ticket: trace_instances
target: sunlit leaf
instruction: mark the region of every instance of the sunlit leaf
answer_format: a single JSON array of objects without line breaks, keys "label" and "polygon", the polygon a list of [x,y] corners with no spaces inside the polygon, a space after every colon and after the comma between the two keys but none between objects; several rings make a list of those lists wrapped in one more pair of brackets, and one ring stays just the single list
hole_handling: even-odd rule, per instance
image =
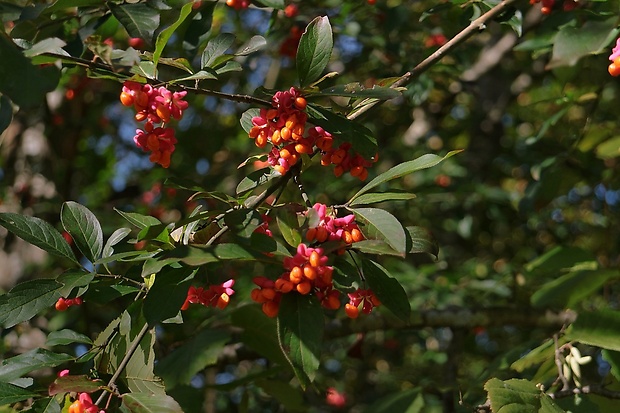
[{"label": "sunlit leaf", "polygon": [[122,396],[122,400],[121,411],[124,413],[183,413],[183,411],[177,402],[172,397],[165,395],[156,395],[148,393],[133,392],[131,393],[127,393]]},{"label": "sunlit leaf", "polygon": [[262,49],[266,47],[267,43],[264,37],[255,35],[246,43],[235,52],[235,56],[245,56]]},{"label": "sunlit leaf", "polygon": [[332,29],[329,20],[327,16],[319,16],[309,23],[301,37],[296,58],[297,72],[301,87],[307,86],[319,78],[329,62],[333,47]]},{"label": "sunlit leaf", "polygon": [[23,376],[32,371],[48,367],[55,367],[64,363],[74,360],[74,357],[67,354],[59,354],[42,348],[38,348],[16,356],[5,359],[0,365],[0,382],[9,382]]},{"label": "sunlit leaf", "polygon": [[6,294],[0,296],[0,324],[6,328],[11,327],[19,323],[30,319],[46,308],[51,308],[61,296],[60,289],[64,286],[55,280],[45,279],[39,279],[24,282],[19,284],[14,287]]},{"label": "sunlit leaf", "polygon": [[192,10],[193,3],[191,2],[186,4],[181,8],[180,13],[178,19],[165,29],[158,34],[157,39],[155,45],[155,50],[153,56],[153,63],[157,65],[164,48],[172,35],[178,28],[186,19],[188,17]]},{"label": "sunlit leaf", "polygon": [[614,351],[620,351],[620,311],[600,310],[592,312],[580,312],[576,320],[567,333],[568,338],[582,343]]},{"label": "sunlit leaf", "polygon": [[105,387],[106,384],[101,380],[94,380],[85,375],[70,375],[56,378],[54,382],[50,384],[48,391],[50,395],[69,392],[82,392],[91,393],[99,390]]},{"label": "sunlit leaf", "polygon": [[61,210],[61,222],[66,231],[70,234],[79,250],[92,262],[96,261],[100,257],[103,247],[103,234],[100,223],[93,213],[88,208],[73,201],[63,203]]},{"label": "sunlit leaf", "polygon": [[143,39],[148,45],[152,44],[155,30],[159,27],[160,19],[160,15],[158,11],[152,8],[145,3],[119,4],[108,2],[107,4],[112,13],[125,28],[130,37],[139,38]]},{"label": "sunlit leaf", "polygon": [[391,214],[383,209],[373,208],[350,208],[349,210],[355,214],[358,222],[365,225],[364,232],[370,239],[379,239],[384,241],[390,245],[394,250],[404,256],[407,251],[407,240],[404,228],[400,222]]},{"label": "sunlit leaf", "polygon": [[381,193],[367,193],[359,196],[349,203],[350,206],[359,205],[364,205],[388,201],[404,200],[408,200],[416,198],[415,194],[407,192],[383,192]]},{"label": "sunlit leaf", "polygon": [[377,176],[363,187],[349,200],[348,205],[358,197],[367,192],[371,189],[391,180],[396,179],[420,170],[429,168],[434,166],[454,155],[461,152],[460,150],[449,152],[446,156],[442,157],[434,154],[426,154],[414,160],[405,162],[397,165],[391,168],[387,171]]},{"label": "sunlit leaf", "polygon": [[115,208],[116,213],[117,212],[130,223],[141,229],[148,227],[157,225],[162,223],[157,218],[150,216],[140,214],[131,212],[124,212],[119,210]]},{"label": "sunlit leaf", "polygon": [[52,347],[58,345],[65,345],[77,343],[92,344],[92,340],[87,336],[83,334],[67,329],[57,331],[53,331],[49,333],[46,341],[46,346]]},{"label": "sunlit leaf", "polygon": [[620,273],[616,270],[586,270],[571,272],[545,284],[531,295],[531,302],[534,307],[559,308],[571,308],[581,301],[600,289],[608,280],[620,277]]},{"label": "sunlit leaf", "polygon": [[190,285],[196,270],[188,268],[168,268],[156,274],[154,283],[149,290],[144,302],[143,313],[150,325],[154,325],[166,319],[176,316],[184,302]]},{"label": "sunlit leaf", "polygon": [[74,263],[79,264],[69,245],[58,231],[47,222],[36,217],[31,217],[13,213],[0,213],[0,225],[4,226],[9,231],[38,247],[54,255],[68,259]]},{"label": "sunlit leaf", "polygon": [[0,382],[0,406],[14,403],[20,401],[25,400],[32,397],[36,397],[38,395],[31,391],[8,383]]},{"label": "sunlit leaf", "polygon": [[233,44],[235,39],[235,35],[231,33],[220,33],[219,35],[209,41],[201,56],[201,68],[212,67],[217,58],[223,55]]}]

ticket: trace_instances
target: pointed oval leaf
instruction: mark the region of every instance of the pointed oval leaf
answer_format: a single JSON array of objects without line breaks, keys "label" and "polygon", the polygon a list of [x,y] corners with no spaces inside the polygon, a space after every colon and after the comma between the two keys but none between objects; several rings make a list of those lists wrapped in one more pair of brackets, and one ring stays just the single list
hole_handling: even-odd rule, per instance
[{"label": "pointed oval leaf", "polygon": [[145,3],[123,4],[119,5],[109,2],[108,5],[112,13],[125,28],[130,37],[142,38],[148,45],[152,45],[153,38],[155,30],[159,27],[160,19],[160,15],[158,11],[150,7]]},{"label": "pointed oval leaf", "polygon": [[0,405],[2,406],[14,403],[20,401],[25,400],[29,398],[38,396],[36,393],[8,383],[0,382]]},{"label": "pointed oval leaf", "polygon": [[384,192],[382,193],[367,193],[360,196],[355,199],[349,204],[350,206],[359,205],[364,205],[382,202],[387,201],[404,200],[408,200],[416,198],[416,194],[405,192]]},{"label": "pointed oval leaf", "polygon": [[49,333],[46,342],[46,346],[51,347],[57,345],[65,345],[77,343],[92,344],[92,340],[87,336],[69,329],[62,329],[64,330],[54,331]]},{"label": "pointed oval leaf", "polygon": [[530,381],[522,379],[514,379],[503,381],[496,378],[493,378],[485,383],[484,388],[488,393],[492,411],[495,412],[511,412],[538,413],[541,406],[541,400],[542,392]]},{"label": "pointed oval leaf", "polygon": [[168,268],[156,274],[154,283],[149,290],[144,302],[143,312],[146,319],[152,326],[166,319],[171,318],[177,315],[187,296],[187,293],[196,270],[185,268]]},{"label": "pointed oval leaf", "polygon": [[118,213],[129,222],[139,228],[142,229],[160,224],[162,223],[156,218],[152,216],[144,215],[138,213],[126,212],[121,211],[115,208],[115,211]]},{"label": "pointed oval leaf", "polygon": [[236,56],[245,56],[262,49],[267,45],[267,43],[264,37],[256,35],[252,37],[249,41],[240,48],[235,53]]},{"label": "pointed oval leaf", "polygon": [[567,332],[567,337],[571,340],[575,340],[585,344],[615,351],[620,351],[620,311],[601,310],[593,312],[580,312],[576,320]]},{"label": "pointed oval leaf", "polygon": [[372,239],[370,240],[363,240],[352,244],[351,248],[355,250],[363,253],[383,255],[390,255],[402,257],[402,255],[393,249],[390,245],[385,242],[381,240]]},{"label": "pointed oval leaf", "polygon": [[295,294],[287,294],[282,297],[277,320],[279,344],[285,356],[291,365],[303,389],[314,380],[320,361],[322,339],[324,328],[324,315],[318,300],[312,297]]},{"label": "pointed oval leaf", "polygon": [[64,286],[55,280],[45,279],[37,279],[18,284],[5,295],[0,296],[0,324],[6,328],[11,327],[21,322],[29,320],[41,311],[52,306],[61,296],[60,289]]},{"label": "pointed oval leaf", "polygon": [[165,395],[156,395],[148,393],[140,393],[135,392],[124,394],[122,397],[121,411],[125,413],[183,413],[183,411],[177,402],[172,397]]},{"label": "pointed oval leaf", "polygon": [[385,307],[389,309],[392,313],[401,319],[406,322],[410,322],[411,309],[408,297],[401,284],[394,278],[389,276],[387,270],[375,262],[368,260],[364,260],[362,264],[364,276],[370,288]]},{"label": "pointed oval leaf", "polygon": [[405,230],[399,221],[390,213],[384,210],[376,208],[350,208],[349,210],[355,214],[358,221],[366,225],[365,234],[371,239],[375,238],[383,240],[387,243],[397,252],[403,256],[407,253],[406,237]]},{"label": "pointed oval leaf", "polygon": [[438,257],[439,249],[439,245],[428,229],[415,226],[406,227],[407,243],[409,253],[427,253],[432,255],[436,258]]},{"label": "pointed oval leaf", "polygon": [[0,213],[0,224],[8,230],[28,242],[48,252],[53,255],[69,259],[74,263],[79,264],[69,245],[57,230],[44,220],[35,217],[25,216],[13,213]]},{"label": "pointed oval leaf", "polygon": [[545,284],[531,296],[531,302],[534,307],[539,308],[574,308],[574,305],[586,298],[599,289],[610,279],[620,277],[620,273],[616,270],[585,270],[571,272],[549,282]]},{"label": "pointed oval leaf", "polygon": [[362,188],[351,198],[347,204],[349,205],[358,197],[381,184],[400,177],[407,175],[416,171],[429,168],[434,166],[454,155],[461,152],[461,150],[456,150],[448,153],[446,156],[442,157],[432,154],[426,154],[414,160],[402,163],[393,167],[392,168],[376,177]]},{"label": "pointed oval leaf", "polygon": [[50,395],[53,395],[61,393],[74,392],[82,392],[89,393],[97,391],[105,387],[105,383],[101,380],[94,380],[85,375],[68,375],[70,376],[59,377],[49,386],[48,391]]},{"label": "pointed oval leaf", "polygon": [[155,50],[153,54],[153,62],[156,66],[164,48],[172,35],[177,29],[186,19],[192,11],[193,2],[191,2],[186,4],[181,8],[179,16],[177,20],[168,27],[160,32],[157,38],[155,46]]},{"label": "pointed oval leaf", "polygon": [[309,85],[320,77],[329,62],[333,47],[332,29],[329,20],[327,16],[319,16],[309,23],[301,37],[296,57],[297,72],[301,87],[304,87]]},{"label": "pointed oval leaf", "polygon": [[84,206],[72,201],[63,203],[61,210],[61,221],[64,228],[71,236],[75,242],[78,248],[91,262],[95,262],[100,256],[103,248],[103,234],[100,223],[92,212]]},{"label": "pointed oval leaf", "polygon": [[0,365],[0,382],[10,382],[32,371],[46,367],[55,367],[61,364],[74,360],[75,358],[67,354],[59,354],[42,348],[38,348],[4,360]]},{"label": "pointed oval leaf", "polygon": [[238,185],[236,189],[237,195],[241,195],[258,187],[265,184],[271,180],[275,178],[280,176],[280,174],[274,170],[270,168],[264,168],[252,172],[245,177]]},{"label": "pointed oval leaf", "polygon": [[106,242],[103,248],[102,253],[102,258],[106,258],[111,256],[114,251],[114,246],[116,245],[126,237],[128,236],[131,231],[129,228],[119,228],[112,233]]},{"label": "pointed oval leaf", "polygon": [[219,35],[209,41],[202,54],[201,59],[201,70],[207,67],[211,67],[218,57],[222,56],[232,45],[235,39],[235,35],[231,33],[220,33]]},{"label": "pointed oval leaf", "polygon": [[31,413],[61,413],[61,409],[60,405],[57,400],[53,396],[48,398],[44,398],[35,400],[32,406]]}]

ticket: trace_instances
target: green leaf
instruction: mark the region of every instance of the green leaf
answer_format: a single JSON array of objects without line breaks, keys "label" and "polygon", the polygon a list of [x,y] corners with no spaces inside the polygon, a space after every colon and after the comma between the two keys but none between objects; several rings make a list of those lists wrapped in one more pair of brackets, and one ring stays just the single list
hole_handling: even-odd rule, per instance
[{"label": "green leaf", "polygon": [[256,3],[263,6],[281,10],[285,8],[285,4],[284,0],[255,0]]},{"label": "green leaf", "polygon": [[[124,238],[128,236],[132,229],[126,228],[119,228],[112,233],[106,242],[103,248],[101,256],[102,259],[108,258],[112,256],[114,252],[114,248],[112,248],[124,239]],[[96,260],[95,265],[99,262]],[[107,262],[105,266],[107,269]]]},{"label": "green leaf", "polygon": [[313,297],[294,294],[286,294],[282,298],[277,319],[278,335],[280,346],[285,356],[293,368],[303,390],[314,380],[320,362],[321,346],[324,327],[324,314],[318,301]]},{"label": "green leaf", "polygon": [[346,118],[346,117],[314,104],[308,104],[306,110],[313,123],[324,128],[328,132],[339,137],[352,144],[353,149],[363,157],[368,160],[372,159],[377,153],[377,143],[371,131],[360,123]]},{"label": "green leaf", "polygon": [[100,223],[92,212],[88,208],[72,201],[64,203],[61,208],[61,221],[64,228],[71,236],[75,242],[78,248],[91,262],[95,262],[101,255],[103,247],[103,234]]},{"label": "green leaf", "polygon": [[82,392],[91,393],[97,391],[106,387],[106,384],[101,380],[94,380],[85,375],[71,375],[67,376],[59,377],[49,386],[48,393],[51,395],[70,392]]},{"label": "green leaf", "polygon": [[592,252],[576,247],[557,246],[525,265],[524,268],[527,272],[527,275],[533,278],[538,278],[547,275],[553,275],[558,273],[567,271],[577,266],[596,265],[596,258]]},{"label": "green leaf", "polygon": [[145,393],[134,392],[122,395],[122,400],[121,411],[124,413],[183,413],[183,411],[177,402],[172,397],[165,395],[156,395]]},{"label": "green leaf", "polygon": [[245,344],[272,362],[282,365],[288,365],[288,361],[280,350],[278,339],[276,322],[274,319],[266,317],[259,305],[245,305],[234,310],[231,315],[231,321],[233,325],[244,330],[240,336],[240,340]]},{"label": "green leaf", "polygon": [[170,389],[180,384],[189,384],[192,378],[200,371],[209,366],[216,364],[226,344],[231,338],[229,333],[221,330],[217,330],[209,327],[194,335],[181,346],[177,348],[171,353],[162,359],[158,361],[155,370],[156,374],[162,377],[166,383],[166,388]]},{"label": "green leaf", "polygon": [[620,277],[620,273],[616,270],[586,270],[571,272],[547,283],[531,295],[531,302],[534,307],[541,308],[571,308],[601,288],[608,280]]},{"label": "green leaf", "polygon": [[0,406],[11,404],[20,401],[25,400],[29,398],[38,396],[36,393],[8,383],[0,382]]},{"label": "green leaf", "polygon": [[6,130],[12,121],[13,115],[13,107],[10,100],[6,96],[2,95],[0,97],[0,134],[5,130]]},{"label": "green leaf", "polygon": [[442,157],[432,154],[426,154],[414,160],[405,162],[397,165],[376,177],[368,183],[361,189],[348,201],[347,205],[349,205],[358,197],[367,192],[371,189],[391,180],[396,179],[420,170],[429,168],[434,166],[454,155],[462,151],[459,150],[449,152],[446,156]]},{"label": "green leaf", "polygon": [[615,351],[620,351],[620,311],[600,310],[592,312],[581,312],[571,327],[567,332],[567,337],[571,340],[579,341],[581,343]]},{"label": "green leaf", "polygon": [[83,287],[89,285],[94,278],[94,273],[84,272],[80,270],[70,270],[62,274],[55,279],[63,285],[59,291],[62,296],[65,297],[69,296],[74,288],[79,287]]},{"label": "green leaf", "polygon": [[416,388],[412,389],[407,389],[393,393],[379,399],[366,409],[365,412],[370,413],[390,413],[394,412],[413,413],[422,413],[425,406],[424,399],[419,389]]},{"label": "green leaf", "polygon": [[185,268],[171,268],[169,267],[155,275],[155,281],[144,300],[144,315],[150,325],[153,326],[162,321],[173,317],[177,315],[187,296],[187,293],[196,270]]},{"label": "green leaf", "polygon": [[142,38],[148,45],[152,45],[153,38],[155,30],[159,27],[160,19],[160,15],[158,11],[150,7],[145,3],[124,4],[118,5],[108,1],[107,4],[112,13],[125,28],[130,37],[135,37]]},{"label": "green leaf", "polygon": [[301,37],[297,53],[296,60],[297,72],[301,87],[305,87],[309,85],[320,77],[329,62],[333,47],[332,29],[329,20],[327,16],[318,16],[309,23]]},{"label": "green leaf", "polygon": [[8,230],[28,242],[54,255],[68,259],[74,263],[79,264],[69,245],[58,231],[48,223],[38,218],[12,213],[0,213],[0,224]]},{"label": "green leaf", "polygon": [[250,108],[243,113],[240,119],[240,123],[245,132],[249,133],[250,129],[253,127],[252,120],[253,117],[258,117],[260,114],[260,109],[256,108]]},{"label": "green leaf", "polygon": [[245,56],[255,52],[262,49],[266,47],[267,43],[264,37],[255,35],[246,43],[235,52],[235,56]]},{"label": "green leaf", "polygon": [[248,261],[266,258],[262,254],[252,251],[241,245],[234,243],[222,243],[209,248],[201,248],[189,246],[178,246],[172,251],[162,254],[162,259],[169,259],[173,262],[182,262],[191,266],[197,266],[209,263],[229,260]]},{"label": "green leaf", "polygon": [[294,207],[291,205],[284,208],[279,208],[278,213],[276,217],[276,221],[279,229],[286,242],[292,247],[296,248],[302,242],[301,231],[299,225],[298,216]]},{"label": "green leaf", "polygon": [[217,79],[217,76],[213,74],[210,72],[203,70],[201,70],[189,76],[175,79],[171,80],[169,83],[173,84],[174,83],[191,80],[200,80],[213,79]]},{"label": "green leaf", "polygon": [[87,336],[83,334],[81,334],[69,329],[62,329],[64,330],[54,331],[49,333],[46,342],[46,346],[52,347],[58,345],[68,345],[76,343],[93,344],[92,340]]},{"label": "green leaf", "polygon": [[24,109],[38,107],[44,100],[47,93],[55,89],[60,78],[60,71],[54,66],[37,67],[33,65],[29,59],[25,57],[8,36],[2,35],[0,38],[0,55],[2,58],[2,63],[0,66],[0,93],[7,96],[17,105]]},{"label": "green leaf", "polygon": [[603,349],[601,353],[604,360],[608,362],[611,367],[610,371],[616,380],[620,380],[620,352],[612,351]]},{"label": "green leaf", "polygon": [[340,96],[356,98],[373,98],[381,100],[389,100],[401,96],[402,92],[398,89],[387,87],[383,87],[375,85],[371,88],[367,88],[357,82],[344,85],[333,86],[322,90],[316,94],[312,94],[312,96]]},{"label": "green leaf", "polygon": [[58,354],[42,348],[38,348],[16,356],[3,360],[0,366],[0,382],[10,382],[18,378],[23,376],[32,371],[47,367],[55,367],[61,364],[74,360],[75,358],[67,354]]},{"label": "green leaf", "polygon": [[235,61],[227,61],[223,66],[219,67],[215,70],[218,75],[220,75],[224,73],[236,71],[241,71],[243,70],[241,64]]},{"label": "green leaf", "polygon": [[606,51],[609,44],[617,37],[620,31],[617,27],[617,19],[614,17],[604,21],[598,21],[592,20],[585,23],[580,27],[563,26],[555,36],[551,61],[548,66],[552,68],[563,66],[573,66],[582,58],[589,55],[596,54]]},{"label": "green leaf", "polygon": [[535,384],[527,380],[519,379],[513,379],[504,381],[494,378],[486,382],[484,387],[488,394],[492,411],[496,413],[561,413],[564,411],[558,407],[550,397],[537,388]]},{"label": "green leaf", "polygon": [[219,35],[209,41],[202,54],[201,59],[201,69],[208,67],[214,67],[213,63],[214,64],[217,58],[223,55],[233,44],[235,39],[235,35],[231,33],[220,33]]},{"label": "green leaf", "polygon": [[32,413],[61,413],[61,407],[57,400],[52,397],[47,397],[49,398],[38,399],[34,401],[32,407],[30,411]]},{"label": "green leaf", "polygon": [[308,407],[305,403],[303,395],[299,388],[293,386],[288,382],[276,380],[259,379],[255,381],[255,384],[268,394],[278,400],[281,404],[285,412],[308,412]]},{"label": "green leaf", "polygon": [[439,246],[436,239],[431,234],[428,229],[415,226],[406,227],[407,244],[409,253],[427,253],[437,258],[439,253]]},{"label": "green leaf", "polygon": [[47,38],[35,44],[30,48],[24,51],[24,56],[31,58],[32,57],[40,55],[44,53],[53,53],[55,54],[69,56],[69,54],[61,48],[67,45],[63,40],[56,37],[52,38]]},{"label": "green leaf", "polygon": [[390,255],[395,256],[402,257],[402,254],[396,251],[388,244],[381,240],[377,240],[374,239],[370,240],[363,240],[352,244],[351,247],[354,250],[359,251],[363,253],[383,255]]},{"label": "green leaf", "polygon": [[162,223],[157,218],[150,216],[129,212],[124,212],[114,208],[117,213],[118,213],[130,223],[137,227],[141,229],[148,227],[157,225]]},{"label": "green leaf", "polygon": [[595,150],[597,157],[603,159],[608,159],[615,158],[620,156],[620,136],[615,136],[610,139],[598,145]]},{"label": "green leaf", "polygon": [[399,318],[406,322],[410,322],[411,309],[408,297],[401,284],[394,278],[389,276],[388,272],[381,265],[369,260],[364,260],[362,268],[366,280],[370,288],[383,305],[387,308]]},{"label": "green leaf", "polygon": [[382,193],[367,193],[360,196],[356,198],[351,202],[350,201],[349,206],[360,205],[364,205],[388,201],[403,200],[408,200],[416,198],[416,195],[408,192],[384,192]]},{"label": "green leaf", "polygon": [[178,28],[186,19],[192,11],[193,2],[189,2],[182,7],[178,19],[171,25],[159,33],[155,45],[155,50],[153,54],[153,61],[154,65],[157,65],[164,48],[172,35]]},{"label": "green leaf", "polygon": [[0,324],[6,328],[11,327],[21,322],[29,320],[44,309],[49,308],[61,297],[60,290],[63,285],[55,280],[45,279],[38,279],[20,283],[13,288],[6,294],[0,296]]},{"label": "green leaf", "polygon": [[364,233],[371,239],[376,238],[386,242],[397,252],[404,256],[407,251],[407,238],[403,227],[399,221],[390,213],[382,209],[374,208],[347,208],[355,214],[358,222],[366,226]]},{"label": "green leaf", "polygon": [[250,191],[260,186],[265,184],[275,178],[280,176],[280,174],[270,168],[264,168],[252,172],[242,179],[242,180],[238,185],[236,189],[237,195],[241,195]]}]

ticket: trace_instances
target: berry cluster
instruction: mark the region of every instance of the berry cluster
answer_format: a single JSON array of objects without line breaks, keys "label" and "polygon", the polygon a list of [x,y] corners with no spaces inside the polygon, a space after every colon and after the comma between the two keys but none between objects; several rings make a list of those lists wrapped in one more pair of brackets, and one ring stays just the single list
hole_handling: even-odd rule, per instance
[{"label": "berry cluster", "polygon": [[352,214],[339,218],[327,214],[327,206],[323,204],[317,203],[311,208],[318,214],[319,222],[317,226],[309,228],[306,234],[306,240],[309,242],[341,241],[347,244],[362,241],[364,237],[355,221],[355,216]]},{"label": "berry cluster", "polygon": [[325,166],[335,164],[334,174],[338,177],[347,172],[361,180],[365,180],[369,174],[367,170],[377,159],[376,155],[371,162],[367,160],[360,155],[352,151],[351,144],[347,142],[343,143],[337,148],[333,147],[334,140],[331,134],[318,126],[309,128],[306,135],[306,124],[308,117],[305,110],[307,104],[306,99],[302,97],[297,89],[292,87],[287,91],[278,91],[272,98],[272,109],[262,108],[258,116],[252,118],[252,127],[248,133],[250,138],[254,139],[256,146],[263,148],[270,142],[273,146],[268,155],[268,163],[282,175],[298,162],[302,154],[314,154],[315,148],[322,153],[321,164]]},{"label": "berry cluster", "polygon": [[174,129],[165,126],[173,119],[180,120],[189,104],[183,99],[187,93],[186,91],[172,92],[163,86],[155,88],[148,84],[142,84],[130,81],[125,81],[120,98],[121,103],[126,106],[133,106],[136,111],[135,118],[138,122],[147,121],[143,130],[137,128],[134,143],[145,151],[151,151],[150,160],[166,168],[170,166],[170,158],[175,149],[176,139]]},{"label": "berry cluster", "polygon": [[609,55],[609,59],[612,63],[609,65],[608,70],[611,76],[615,77],[620,76],[620,38],[618,38],[610,56]]},{"label": "berry cluster", "polygon": [[224,309],[228,304],[230,300],[230,297],[234,292],[233,288],[234,282],[233,278],[220,285],[212,285],[205,289],[202,287],[197,287],[191,286],[188,291],[186,300],[180,310],[187,310],[190,303],[198,303],[204,306]]},{"label": "berry cluster", "polygon": [[[547,15],[551,14],[555,5],[556,5],[556,0],[530,0],[530,4],[533,5],[538,3],[542,3],[541,13]],[[575,9],[579,5],[577,0],[563,0],[561,8],[565,11],[570,11]]]},{"label": "berry cluster", "polygon": [[60,297],[62,298],[59,298],[55,305],[56,310],[60,311],[64,311],[68,309],[69,307],[74,306],[78,306],[82,304],[84,300],[80,297],[72,298],[66,298]]},{"label": "berry cluster", "polygon": [[77,399],[70,405],[68,409],[68,413],[105,413],[105,410],[99,408],[96,404],[93,403],[91,398],[88,393],[79,393]]},{"label": "berry cluster", "polygon": [[333,289],[332,277],[333,267],[327,265],[328,257],[325,256],[322,248],[314,248],[308,247],[304,244],[300,244],[297,249],[296,256],[284,258],[284,266],[287,271],[274,281],[262,276],[256,277],[252,280],[260,288],[255,288],[251,293],[252,300],[261,304],[263,312],[270,317],[275,317],[278,312],[282,295],[295,291],[300,294],[307,295],[314,292],[326,309],[337,309],[340,305],[339,292]]},{"label": "berry cluster", "polygon": [[248,8],[252,1],[248,0],[226,0],[226,4],[230,7],[231,7],[237,10]]},{"label": "berry cluster", "polygon": [[372,310],[376,306],[380,305],[380,302],[373,292],[369,289],[359,289],[354,292],[348,294],[350,301],[345,306],[345,312],[349,317],[354,319],[359,316],[360,308],[364,314],[369,314]]}]

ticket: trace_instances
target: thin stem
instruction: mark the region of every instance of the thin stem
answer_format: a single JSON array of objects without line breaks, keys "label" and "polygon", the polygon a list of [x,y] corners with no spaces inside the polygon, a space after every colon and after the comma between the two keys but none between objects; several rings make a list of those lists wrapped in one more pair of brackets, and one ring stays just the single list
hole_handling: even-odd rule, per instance
[{"label": "thin stem", "polygon": [[[127,365],[129,361],[137,349],[141,341],[149,330],[148,322],[147,324],[146,322],[132,343],[127,352],[121,361],[116,371],[109,381],[107,387],[112,390],[116,388],[115,384],[117,380],[120,376]],[[99,405],[104,399],[107,393],[103,392],[99,397],[95,404]]]},{"label": "thin stem", "polygon": [[[481,31],[486,28],[486,24],[500,14],[509,6],[518,0],[504,0],[472,22],[464,29],[458,33],[445,44],[421,62],[410,71],[404,74],[394,83],[389,87],[394,88],[404,87],[410,83],[421,74],[427,70],[453,49],[475,33]],[[375,99],[365,99],[346,117],[352,120],[357,118],[382,101]]]},{"label": "thin stem", "polygon": [[300,173],[296,173],[298,174],[293,175],[293,179],[295,183],[296,183],[301,194],[301,196],[304,202],[308,208],[312,207],[311,201],[310,201],[308,196],[304,189],[303,185],[301,181]]},{"label": "thin stem", "polygon": [[553,339],[554,339],[555,353],[555,362],[558,372],[558,378],[562,383],[562,390],[565,390],[569,388],[569,384],[567,379],[564,374],[563,369],[563,360],[562,362],[563,357],[562,353],[563,347],[558,346],[558,334],[554,334]]}]

